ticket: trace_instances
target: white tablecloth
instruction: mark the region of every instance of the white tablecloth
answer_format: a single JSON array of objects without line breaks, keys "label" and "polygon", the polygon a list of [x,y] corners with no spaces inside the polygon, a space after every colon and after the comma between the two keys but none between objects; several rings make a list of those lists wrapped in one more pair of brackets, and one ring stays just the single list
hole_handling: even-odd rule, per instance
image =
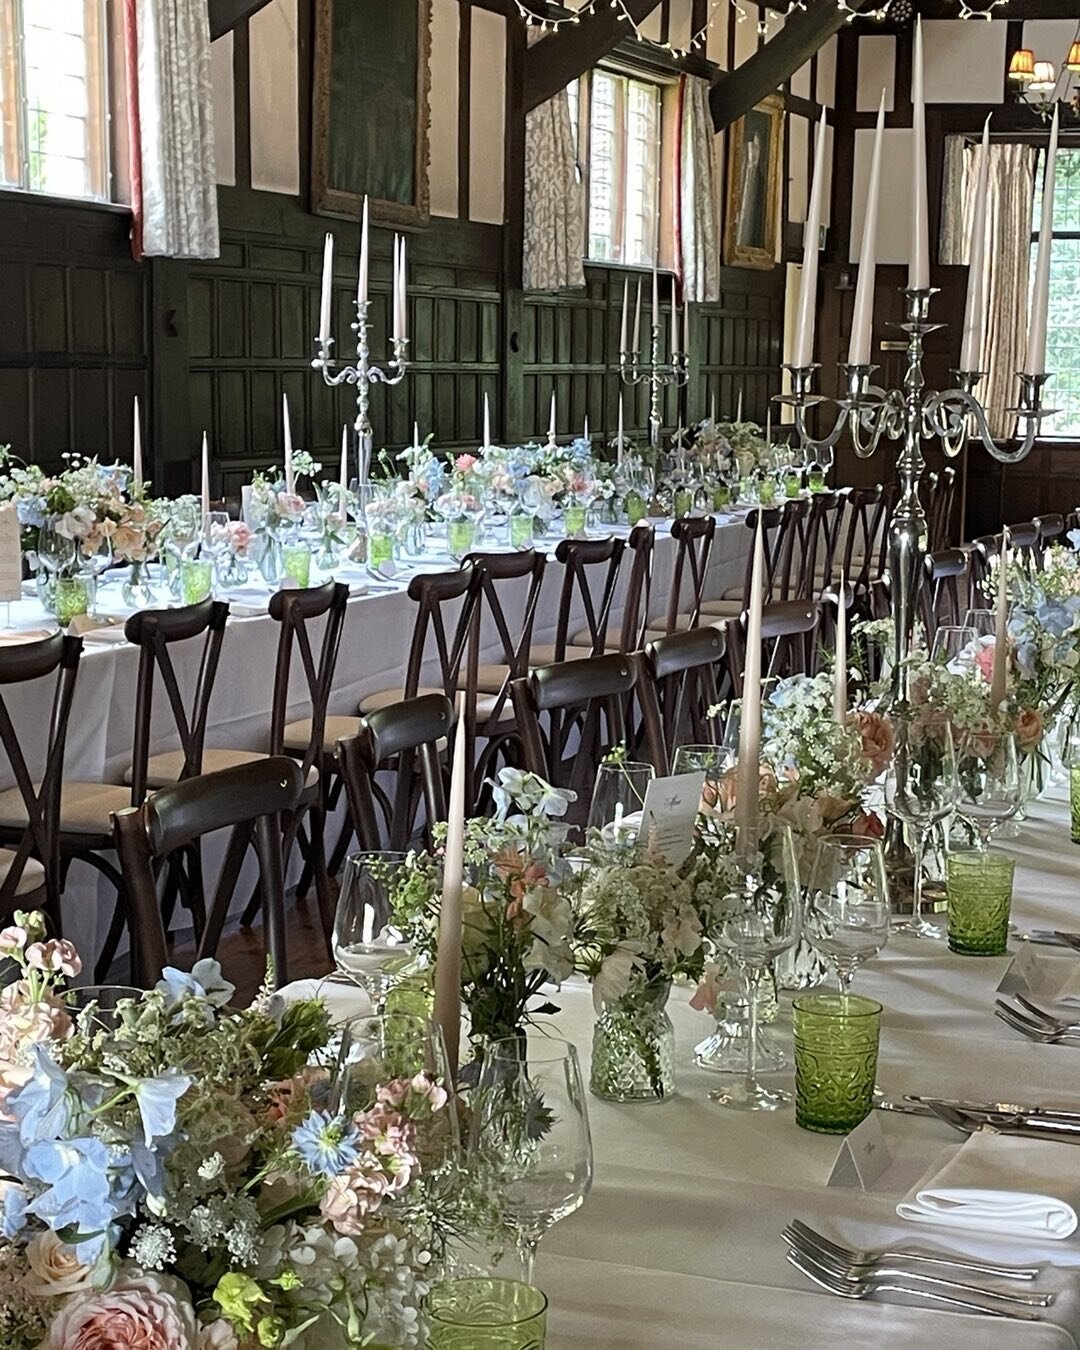
[{"label": "white tablecloth", "polygon": [[[352,714],[365,694],[403,685],[416,608],[405,592],[411,574],[454,566],[445,554],[435,553],[409,563],[392,583],[373,579],[364,571],[343,569],[337,575],[355,588],[367,585],[367,593],[349,601],[330,706],[331,713]],[[70,723],[65,775],[70,780],[121,782],[130,763],[139,653],[114,629],[86,635]],[[206,746],[266,750],[269,731],[278,627],[267,615],[229,618],[208,719]],[[98,951],[113,900],[111,889],[91,868],[75,863],[64,895],[65,927],[84,953]],[[742,582],[750,536],[740,516],[720,517],[710,561],[706,595],[717,596]],[[13,689],[5,692],[33,774],[42,770],[48,721],[41,689]],[[676,552],[667,525],[660,523],[657,530],[650,616],[665,614]],[[552,562],[545,575],[533,635],[537,643],[553,642],[563,569]],[[35,600],[27,599],[1,610],[3,628],[16,631],[39,630],[55,624]],[[177,747],[168,702],[161,689],[156,700],[151,754]],[[188,643],[174,658],[182,687],[192,690],[198,671],[202,643]],[[290,717],[300,718],[308,712],[302,669],[298,658],[293,667]],[[125,615],[118,582],[101,589],[98,608],[104,614]],[[613,624],[619,621],[632,559],[626,555],[613,608]],[[161,604],[171,603],[164,584],[160,585]],[[494,647],[487,648],[486,659],[502,659]],[[506,607],[512,626],[514,595]],[[613,526],[611,532],[625,536],[627,529]],[[583,614],[577,613],[574,624],[584,624]],[[554,549],[553,540],[537,544]]]},{"label": "white tablecloth", "polygon": [[[961,1136],[935,1120],[878,1112],[893,1161],[869,1191],[826,1185],[842,1141],[798,1129],[791,1107],[771,1115],[726,1111],[705,1099],[718,1078],[691,1065],[691,1049],[711,1027],[710,1019],[687,1008],[688,990],[675,990],[670,1006],[678,1041],[678,1094],[666,1104],[619,1106],[588,1098],[596,1162],[594,1189],[581,1210],[554,1228],[541,1246],[536,1277],[551,1299],[548,1350],[653,1350],[659,1346],[775,1350],[815,1347],[941,1346],[951,1350],[1005,1350],[1050,1347],[1073,1350],[1080,1339],[1080,1233],[1063,1242],[1016,1243],[906,1225],[895,1216],[895,1203],[915,1181],[957,1147]],[[885,1005],[878,1082],[888,1098],[911,1093],[1080,1105],[1080,1053],[1064,1047],[1032,1044],[993,1019],[994,993],[1010,959],[962,958],[939,945],[898,937],[857,976],[856,988]],[[794,1216],[853,1246],[915,1241],[1015,1263],[1050,1263],[1038,1284],[1058,1294],[1043,1323],[1029,1324],[877,1302],[849,1303],[823,1293],[787,1264],[779,1231]],[[1069,842],[1067,810],[1060,796],[1035,804],[1018,838],[1001,844],[1018,859],[1013,915],[1020,928],[1079,928],[1080,849]],[[586,988],[565,986],[556,1030],[578,1043],[587,1075],[592,1007]],[[786,1002],[773,1033],[790,1050],[790,1020]],[[1080,1147],[1061,1144],[1063,1172],[1080,1167]],[[768,1080],[792,1087],[791,1071]]]}]

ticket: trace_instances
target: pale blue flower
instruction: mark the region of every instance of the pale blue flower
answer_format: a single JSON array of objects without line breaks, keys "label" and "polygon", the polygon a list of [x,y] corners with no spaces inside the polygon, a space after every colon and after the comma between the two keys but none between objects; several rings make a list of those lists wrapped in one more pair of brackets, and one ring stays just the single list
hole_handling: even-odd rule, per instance
[{"label": "pale blue flower", "polygon": [[7,1105],[19,1125],[19,1136],[23,1144],[28,1146],[41,1139],[57,1139],[66,1134],[70,1126],[72,1101],[69,1095],[69,1083],[66,1073],[55,1064],[41,1044],[32,1046],[33,1072],[29,1080],[9,1095]]},{"label": "pale blue flower", "polygon": [[191,1086],[192,1079],[172,1070],[152,1079],[141,1080],[135,1086],[135,1094],[143,1126],[145,1144],[149,1147],[154,1139],[169,1135],[175,1127],[177,1102]]},{"label": "pale blue flower", "polygon": [[2,1219],[0,1219],[0,1232],[6,1240],[12,1241],[19,1237],[26,1225],[26,1214],[29,1196],[22,1186],[13,1184],[8,1186],[4,1193]]},{"label": "pale blue flower", "polygon": [[28,1147],[24,1161],[24,1172],[28,1179],[44,1182],[47,1188],[27,1206],[27,1210],[55,1230],[70,1228],[87,1238],[94,1238],[106,1232],[118,1213],[110,1173],[110,1153],[104,1142],[93,1138],[80,1138],[63,1141],[43,1140]]},{"label": "pale blue flower", "polygon": [[190,997],[204,999],[216,1007],[224,1007],[231,999],[236,987],[223,978],[219,963],[211,958],[205,958],[197,962],[190,973],[171,967],[165,967],[155,989],[166,995],[168,1011],[173,1011]]},{"label": "pale blue flower", "polygon": [[335,1176],[350,1166],[358,1158],[359,1131],[352,1122],[326,1112],[312,1111],[302,1124],[295,1129],[292,1136],[292,1145],[311,1171],[329,1176]]}]

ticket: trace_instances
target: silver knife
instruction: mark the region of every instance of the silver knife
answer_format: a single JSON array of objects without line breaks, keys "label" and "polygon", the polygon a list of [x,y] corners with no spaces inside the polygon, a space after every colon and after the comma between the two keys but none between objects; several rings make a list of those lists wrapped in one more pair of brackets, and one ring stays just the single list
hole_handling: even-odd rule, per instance
[{"label": "silver knife", "polygon": [[1045,945],[1068,949],[1071,945],[1055,932],[1050,930],[1040,930],[1036,929],[1020,935],[1021,940],[1037,945]]},{"label": "silver knife", "polygon": [[1032,1139],[1049,1139],[1054,1141],[1080,1144],[1080,1121],[1069,1122],[1019,1114],[998,1113],[985,1115],[965,1111],[939,1103],[934,1108],[934,1113],[952,1127],[967,1134],[986,1128],[1001,1134]]},{"label": "silver knife", "polygon": [[936,1107],[947,1107],[971,1114],[988,1115],[1021,1116],[1034,1119],[1041,1119],[1080,1126],[1080,1110],[1074,1109],[1021,1104],[1010,1102],[975,1102],[962,1100],[907,1094],[903,1100],[921,1107],[932,1113]]}]

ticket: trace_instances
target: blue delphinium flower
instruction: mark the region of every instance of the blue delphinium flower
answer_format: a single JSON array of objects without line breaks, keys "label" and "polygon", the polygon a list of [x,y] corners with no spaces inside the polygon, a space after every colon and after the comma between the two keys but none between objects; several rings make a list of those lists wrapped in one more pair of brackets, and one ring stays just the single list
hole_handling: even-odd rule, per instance
[{"label": "blue delphinium flower", "polygon": [[358,1158],[359,1131],[351,1121],[319,1111],[312,1111],[301,1125],[294,1130],[292,1137],[293,1147],[312,1172],[333,1176],[348,1168]]},{"label": "blue delphinium flower", "polygon": [[68,1132],[71,1122],[72,1097],[67,1075],[51,1058],[40,1043],[32,1047],[33,1073],[28,1081],[9,1095],[7,1102],[8,1108],[18,1122],[20,1139],[26,1147],[40,1139],[58,1139]]},{"label": "blue delphinium flower", "polygon": [[142,1121],[145,1145],[149,1147],[154,1139],[171,1134],[175,1127],[177,1101],[188,1091],[193,1079],[172,1070],[154,1078],[142,1080],[135,1084],[135,1094]]},{"label": "blue delphinium flower", "polygon": [[167,966],[162,972],[162,977],[155,986],[156,990],[166,995],[168,1011],[173,1011],[188,998],[203,998],[216,1007],[224,1007],[231,999],[236,987],[223,978],[219,963],[211,958],[205,958],[197,962],[190,973]]},{"label": "blue delphinium flower", "polygon": [[69,1227],[88,1238],[104,1234],[117,1215],[117,1206],[113,1195],[109,1148],[100,1140],[87,1137],[63,1141],[41,1140],[27,1148],[24,1160],[24,1173],[29,1180],[43,1182],[46,1187],[27,1207],[28,1212],[35,1215],[55,1231]]},{"label": "blue delphinium flower", "polygon": [[29,1195],[22,1186],[12,1184],[4,1191],[2,1218],[0,1218],[0,1232],[5,1239],[12,1241],[19,1237],[25,1227],[27,1206],[29,1201]]}]

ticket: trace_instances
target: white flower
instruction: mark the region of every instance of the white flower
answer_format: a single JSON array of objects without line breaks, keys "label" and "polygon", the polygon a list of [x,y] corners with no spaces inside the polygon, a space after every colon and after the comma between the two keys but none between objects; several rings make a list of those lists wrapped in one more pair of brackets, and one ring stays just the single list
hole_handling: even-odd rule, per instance
[{"label": "white flower", "polygon": [[71,1247],[61,1241],[52,1229],[48,1229],[34,1236],[26,1248],[26,1259],[30,1269],[24,1279],[24,1286],[34,1295],[44,1298],[60,1298],[90,1289],[93,1284],[94,1269],[80,1261]]},{"label": "white flower", "polygon": [[599,970],[593,978],[593,994],[594,1006],[599,1010],[604,1003],[616,1001],[627,992],[634,971],[637,958],[636,953],[626,946],[620,946],[604,959]]}]

